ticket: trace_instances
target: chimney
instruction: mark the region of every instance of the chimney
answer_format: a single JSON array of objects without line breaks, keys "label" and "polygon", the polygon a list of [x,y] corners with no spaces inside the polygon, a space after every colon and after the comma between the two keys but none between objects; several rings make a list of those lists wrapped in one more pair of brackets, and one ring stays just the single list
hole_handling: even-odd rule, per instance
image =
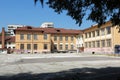
[{"label": "chimney", "polygon": [[5,31],[3,27],[2,30],[2,48],[5,48]]}]

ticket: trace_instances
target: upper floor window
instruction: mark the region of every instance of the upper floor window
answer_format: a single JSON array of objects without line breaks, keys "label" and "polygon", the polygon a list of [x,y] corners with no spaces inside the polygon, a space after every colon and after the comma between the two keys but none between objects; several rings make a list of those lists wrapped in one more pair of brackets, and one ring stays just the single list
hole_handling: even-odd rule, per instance
[{"label": "upper floor window", "polygon": [[65,41],[68,41],[68,36],[65,36]]},{"label": "upper floor window", "polygon": [[87,38],[87,32],[85,35],[85,38]]},{"label": "upper floor window", "polygon": [[92,32],[93,37],[95,37],[95,31]]},{"label": "upper floor window", "polygon": [[109,26],[105,28],[107,29],[106,30],[107,34],[111,34],[111,27]]},{"label": "upper floor window", "polygon": [[63,39],[62,35],[60,35],[59,40],[62,41]]},{"label": "upper floor window", "polygon": [[74,39],[73,35],[72,37],[71,35],[71,41],[75,40]]},{"label": "upper floor window", "polygon": [[103,27],[101,30],[101,35],[105,35],[105,29]]},{"label": "upper floor window", "polygon": [[96,36],[100,36],[100,31],[98,29],[96,32]]},{"label": "upper floor window", "polygon": [[24,34],[20,34],[20,40],[24,40]]},{"label": "upper floor window", "polygon": [[27,40],[31,40],[31,34],[27,34]]},{"label": "upper floor window", "polygon": [[91,38],[91,32],[89,32],[89,38]]},{"label": "upper floor window", "polygon": [[44,40],[47,40],[47,34],[44,34]]},{"label": "upper floor window", "polygon": [[55,34],[54,39],[54,41],[57,41],[57,36]]},{"label": "upper floor window", "polygon": [[38,38],[37,34],[34,34],[34,40],[37,40]]}]

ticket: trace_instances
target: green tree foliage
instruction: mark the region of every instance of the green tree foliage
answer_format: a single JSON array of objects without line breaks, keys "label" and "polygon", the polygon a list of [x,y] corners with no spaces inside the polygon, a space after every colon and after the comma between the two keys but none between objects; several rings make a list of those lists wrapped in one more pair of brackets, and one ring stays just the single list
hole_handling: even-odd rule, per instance
[{"label": "green tree foliage", "polygon": [[[54,9],[54,11],[60,14],[61,13],[64,11],[67,11],[67,15],[72,17],[76,22],[77,24],[81,25],[83,17],[87,14],[88,14],[88,17],[85,19],[90,20],[92,20],[94,22],[99,23],[99,25],[103,24],[108,18],[112,21],[113,25],[120,25],[120,0],[47,0],[46,3],[50,8]],[[40,1],[42,5],[42,7],[45,2],[44,0],[34,0],[35,4],[38,1]],[[88,12],[90,13],[87,13]]]}]

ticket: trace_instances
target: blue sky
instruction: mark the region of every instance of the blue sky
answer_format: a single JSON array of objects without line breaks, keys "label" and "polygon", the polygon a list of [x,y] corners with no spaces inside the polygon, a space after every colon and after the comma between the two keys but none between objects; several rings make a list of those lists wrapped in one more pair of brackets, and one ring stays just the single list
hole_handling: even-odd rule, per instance
[{"label": "blue sky", "polygon": [[[55,26],[55,27],[72,29],[83,29],[89,27],[94,24],[96,24],[91,21],[87,21],[84,19],[83,18],[83,22],[81,26],[79,26],[75,23],[75,19],[74,21],[70,16],[67,16],[65,12],[61,14],[58,14],[53,11],[53,9],[51,9],[46,5],[44,3],[44,8],[42,8],[40,3],[38,2],[35,7],[34,2],[34,0],[0,0],[0,27],[4,27],[7,29],[7,25],[14,24],[30,25],[31,26],[38,27],[44,22],[53,22]],[[1,28],[0,29],[1,32]]]}]

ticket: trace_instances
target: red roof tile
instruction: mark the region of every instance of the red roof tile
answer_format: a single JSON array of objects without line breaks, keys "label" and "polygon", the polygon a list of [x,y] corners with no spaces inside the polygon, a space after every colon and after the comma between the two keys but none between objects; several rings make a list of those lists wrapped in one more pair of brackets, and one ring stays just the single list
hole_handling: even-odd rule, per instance
[{"label": "red roof tile", "polygon": [[57,34],[77,34],[84,33],[80,30],[69,29],[59,28],[37,28],[29,26],[24,27],[20,28],[19,28],[14,31],[37,31],[43,33]]},{"label": "red roof tile", "polygon": [[[5,42],[15,42],[15,36],[6,36],[5,38]],[[2,40],[2,36],[0,36],[0,43]]]}]

